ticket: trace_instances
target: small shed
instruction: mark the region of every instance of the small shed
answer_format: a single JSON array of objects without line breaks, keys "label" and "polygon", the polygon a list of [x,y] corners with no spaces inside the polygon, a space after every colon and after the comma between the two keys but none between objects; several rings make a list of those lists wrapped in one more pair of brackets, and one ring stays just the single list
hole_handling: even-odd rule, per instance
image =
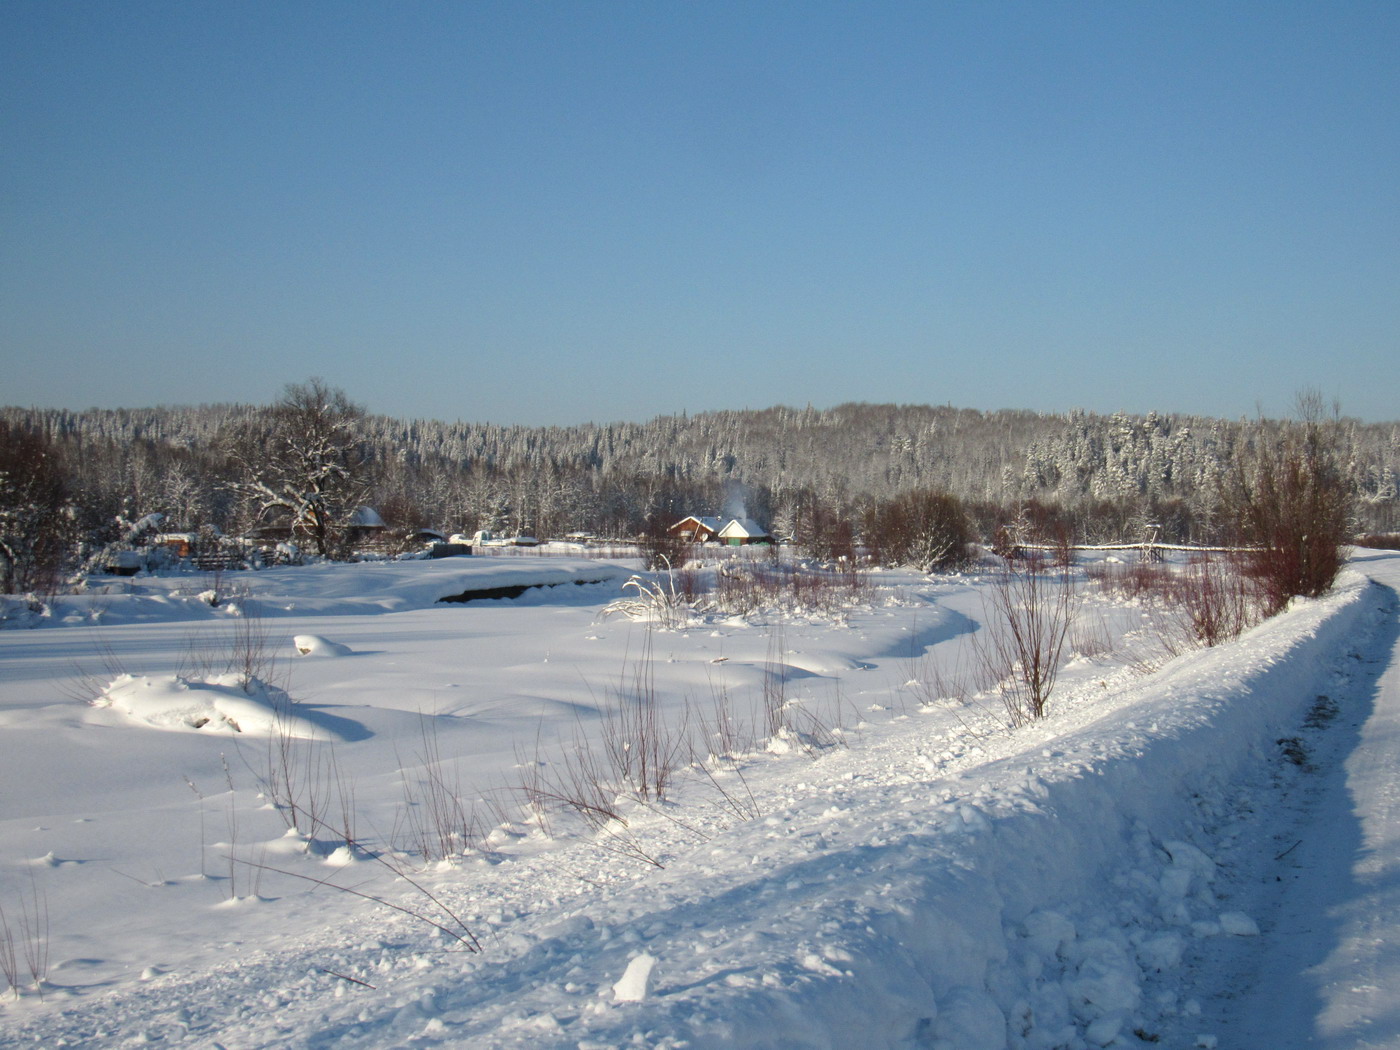
[{"label": "small shed", "polygon": [[670,537],[687,542],[702,543],[718,538],[722,524],[722,518],[692,515],[685,518],[670,527],[667,532]]},{"label": "small shed", "polygon": [[350,542],[357,543],[379,538],[386,530],[386,524],[376,510],[367,506],[358,506],[352,513],[347,523],[346,534]]},{"label": "small shed", "polygon": [[180,533],[162,533],[155,536],[152,541],[154,546],[167,548],[172,556],[176,558],[188,558],[193,555],[198,544],[198,534],[190,532]]}]

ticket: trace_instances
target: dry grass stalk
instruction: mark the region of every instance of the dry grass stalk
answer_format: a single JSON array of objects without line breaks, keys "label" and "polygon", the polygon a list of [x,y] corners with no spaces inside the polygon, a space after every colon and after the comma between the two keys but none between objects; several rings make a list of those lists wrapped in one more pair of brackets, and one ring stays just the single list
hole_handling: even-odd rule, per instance
[{"label": "dry grass stalk", "polygon": [[4,908],[0,903],[0,973],[5,979],[8,987],[17,1000],[21,994],[19,953],[17,948],[15,932],[10,923]]},{"label": "dry grass stalk", "polygon": [[405,775],[403,784],[404,802],[403,814],[412,842],[412,849],[426,862],[448,860],[474,849],[485,851],[485,834],[476,803],[465,801],[466,793],[455,764],[450,770],[442,760],[436,719],[420,715],[420,739],[423,750],[415,756],[422,775],[416,786]]},{"label": "dry grass stalk", "polygon": [[16,1000],[22,995],[22,974],[28,973],[31,986],[42,1000],[50,966],[50,918],[46,894],[40,888],[32,868],[29,872],[29,892],[20,896],[18,930],[13,927],[3,905],[0,905],[0,970]]}]

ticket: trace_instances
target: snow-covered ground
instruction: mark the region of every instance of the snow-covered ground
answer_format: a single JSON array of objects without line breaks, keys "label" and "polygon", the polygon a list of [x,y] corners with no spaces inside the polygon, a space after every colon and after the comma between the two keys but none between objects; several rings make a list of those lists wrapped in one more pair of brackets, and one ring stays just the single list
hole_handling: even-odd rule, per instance
[{"label": "snow-covered ground", "polygon": [[[1400,768],[1399,557],[1358,555],[1335,594],[1296,607],[1225,647],[1188,653],[1145,675],[1142,608],[1088,595],[1071,659],[1045,721],[1011,730],[994,699],[952,700],[984,615],[984,578],[882,575],[861,603],[841,611],[707,617],[664,631],[600,610],[618,595],[626,568],[581,558],[459,559],[117,581],[0,630],[0,954],[11,944],[24,995],[0,999],[0,1045],[263,1047],[810,1047],[857,1048],[1396,1046],[1400,1041],[1396,768]],[[594,828],[560,810],[535,818],[519,792],[585,781],[575,741],[601,746],[640,697],[652,700],[679,739],[734,755],[679,774],[662,801],[627,799]],[[516,598],[443,605],[442,596],[539,583]],[[765,718],[778,705],[789,728],[765,746]],[[30,988],[30,956],[47,975],[42,997]]]}]

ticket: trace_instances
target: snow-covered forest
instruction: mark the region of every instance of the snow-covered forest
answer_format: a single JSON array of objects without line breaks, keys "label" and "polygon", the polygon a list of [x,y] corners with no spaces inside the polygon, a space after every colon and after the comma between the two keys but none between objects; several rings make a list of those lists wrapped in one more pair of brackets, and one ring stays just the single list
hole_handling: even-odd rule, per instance
[{"label": "snow-covered forest", "polygon": [[[646,421],[545,428],[395,419],[368,414],[316,380],[319,392],[339,398],[345,426],[337,452],[351,482],[336,492],[342,516],[356,504],[372,505],[391,528],[563,536],[574,531],[609,537],[634,537],[652,521],[669,522],[691,513],[749,515],[767,524],[775,536],[803,538],[844,522],[855,532],[877,503],[916,490],[944,492],[963,502],[981,539],[1012,519],[1058,528],[1079,543],[1137,541],[1149,521],[1162,526],[1162,540],[1197,543],[1227,541],[1235,520],[1222,511],[1231,472],[1249,450],[1276,440],[1295,423],[1264,419],[1237,421],[1192,417],[985,412],[948,407],[847,404],[828,409],[774,408],[659,417]],[[131,523],[158,512],[166,530],[213,529],[240,535],[279,507],[255,476],[268,459],[283,402],[268,406],[226,405],[110,410],[0,410],[7,459],[43,459],[47,495],[6,494],[11,518],[28,499],[32,513],[66,521],[68,545],[90,551],[119,540]],[[1400,426],[1332,420],[1347,484],[1355,495],[1355,532],[1391,532],[1399,528]],[[0,472],[12,477],[36,472],[19,462]]]}]

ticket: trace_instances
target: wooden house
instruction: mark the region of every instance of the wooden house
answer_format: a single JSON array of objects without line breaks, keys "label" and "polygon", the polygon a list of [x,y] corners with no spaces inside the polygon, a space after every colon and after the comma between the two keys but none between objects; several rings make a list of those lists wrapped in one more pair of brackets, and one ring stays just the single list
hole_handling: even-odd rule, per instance
[{"label": "wooden house", "polygon": [[772,537],[769,531],[750,518],[733,518],[718,531],[718,538],[721,543],[731,546],[737,546],[758,543],[772,543]]},{"label": "wooden house", "polygon": [[717,517],[695,516],[691,515],[685,518],[670,527],[667,531],[671,537],[688,542],[701,543],[717,539],[722,525],[722,519]]}]

